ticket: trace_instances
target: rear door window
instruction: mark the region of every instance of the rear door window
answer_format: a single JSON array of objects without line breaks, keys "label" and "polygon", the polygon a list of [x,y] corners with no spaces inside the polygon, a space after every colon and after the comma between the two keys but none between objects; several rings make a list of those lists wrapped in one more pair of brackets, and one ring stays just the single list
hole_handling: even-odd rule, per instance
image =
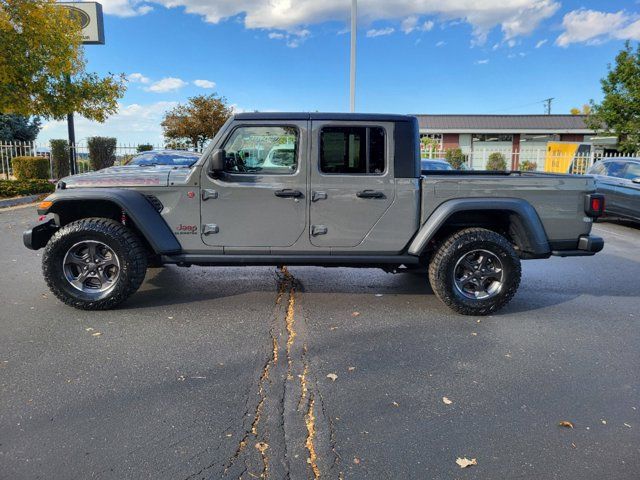
[{"label": "rear door window", "polygon": [[385,171],[386,166],[385,143],[385,130],[380,127],[326,127],[321,130],[320,167],[321,172],[330,174],[365,175],[382,175]]}]

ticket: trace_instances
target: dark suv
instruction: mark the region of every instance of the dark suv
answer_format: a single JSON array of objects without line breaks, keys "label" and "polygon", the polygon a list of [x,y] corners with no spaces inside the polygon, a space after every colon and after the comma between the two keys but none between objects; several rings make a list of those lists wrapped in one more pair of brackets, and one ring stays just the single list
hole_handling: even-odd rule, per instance
[{"label": "dark suv", "polygon": [[598,192],[606,195],[605,215],[627,218],[640,221],[640,159],[634,158],[606,158],[596,163],[589,169],[588,174],[595,176]]}]

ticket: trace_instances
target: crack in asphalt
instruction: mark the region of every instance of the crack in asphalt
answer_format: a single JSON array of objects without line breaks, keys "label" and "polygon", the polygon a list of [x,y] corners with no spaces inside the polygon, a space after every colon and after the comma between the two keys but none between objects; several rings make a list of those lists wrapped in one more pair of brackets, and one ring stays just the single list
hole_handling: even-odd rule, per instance
[{"label": "crack in asphalt", "polygon": [[306,478],[316,480],[322,477],[328,477],[340,459],[335,448],[335,437],[331,420],[327,415],[317,381],[309,362],[305,327],[307,319],[296,311],[297,303],[296,291],[303,288],[286,267],[280,267],[277,273],[277,292],[272,320],[273,324],[269,332],[270,337],[266,357],[253,388],[255,393],[249,392],[245,405],[245,418],[252,420],[246,426],[232,456],[225,462],[222,477],[240,478]]}]

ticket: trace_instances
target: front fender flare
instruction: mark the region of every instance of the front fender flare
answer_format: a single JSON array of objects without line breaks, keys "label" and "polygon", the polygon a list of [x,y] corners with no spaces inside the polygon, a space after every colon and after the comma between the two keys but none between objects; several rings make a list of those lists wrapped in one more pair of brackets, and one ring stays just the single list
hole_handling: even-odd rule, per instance
[{"label": "front fender flare", "polygon": [[[77,189],[59,190],[45,198],[43,202],[53,202],[45,209],[37,209],[40,215],[59,212],[64,206],[65,202],[105,201],[114,203],[129,217],[147,241],[156,254],[175,254],[181,252],[181,247],[174,234],[160,214],[143,194],[134,190],[111,188],[83,188]],[[91,217],[91,212],[87,208],[87,217]]]},{"label": "front fender flare", "polygon": [[469,198],[467,199],[457,199],[449,200],[439,205],[420,229],[410,244],[408,250],[409,255],[419,256],[439,230],[454,213],[462,211],[505,211],[517,216],[526,232],[526,250],[537,256],[545,256],[551,252],[547,236],[541,221],[534,207],[526,200],[514,198]]}]

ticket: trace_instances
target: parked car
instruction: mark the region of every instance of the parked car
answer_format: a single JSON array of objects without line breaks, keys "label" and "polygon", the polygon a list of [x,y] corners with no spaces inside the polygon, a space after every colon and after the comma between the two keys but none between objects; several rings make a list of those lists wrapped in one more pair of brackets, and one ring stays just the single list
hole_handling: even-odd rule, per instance
[{"label": "parked car", "polygon": [[174,150],[153,150],[140,153],[132,157],[126,166],[155,166],[159,165],[168,166],[184,166],[188,167],[194,164],[200,157],[200,153],[186,151]]},{"label": "parked car", "polygon": [[421,169],[423,173],[428,172],[448,170],[454,170],[450,163],[443,159],[422,159],[421,162]]},{"label": "parked car", "polygon": [[[489,315],[510,302],[521,281],[521,260],[597,254],[604,247],[603,239],[590,234],[594,218],[602,214],[603,196],[596,193],[593,177],[510,172],[435,171],[422,176],[416,117],[394,115],[300,113],[237,113],[224,125],[202,156],[191,167],[122,167],[116,174],[107,170],[64,178],[38,208],[43,222],[23,234],[26,247],[36,250],[42,248],[43,276],[54,295],[72,307],[94,310],[113,308],[135,292],[143,281],[148,263],[213,266],[290,265],[376,267],[392,273],[428,269],[428,277],[435,294],[454,311],[467,315]],[[271,145],[268,171],[253,171],[242,163],[244,152]]]},{"label": "parked car", "polygon": [[620,217],[640,221],[640,159],[630,158],[609,158],[596,162],[587,173],[595,176],[597,191],[605,195],[605,216]]}]

